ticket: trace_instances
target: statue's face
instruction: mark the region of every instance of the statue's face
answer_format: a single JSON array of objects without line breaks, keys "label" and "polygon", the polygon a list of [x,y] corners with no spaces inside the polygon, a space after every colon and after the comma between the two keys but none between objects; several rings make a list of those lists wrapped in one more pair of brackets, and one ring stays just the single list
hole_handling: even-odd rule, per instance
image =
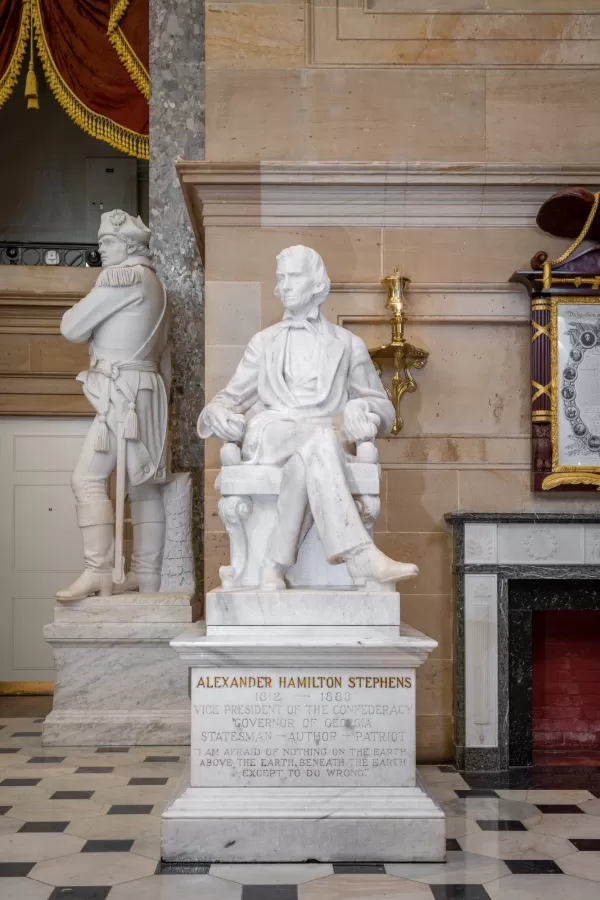
[{"label": "statue's face", "polygon": [[98,245],[103,268],[122,264],[128,258],[127,248],[126,244],[113,235],[106,235],[100,238]]},{"label": "statue's face", "polygon": [[301,253],[295,253],[277,261],[276,273],[277,281],[275,292],[286,309],[293,311],[300,311],[303,307],[310,308],[315,292],[315,282],[306,260]]}]

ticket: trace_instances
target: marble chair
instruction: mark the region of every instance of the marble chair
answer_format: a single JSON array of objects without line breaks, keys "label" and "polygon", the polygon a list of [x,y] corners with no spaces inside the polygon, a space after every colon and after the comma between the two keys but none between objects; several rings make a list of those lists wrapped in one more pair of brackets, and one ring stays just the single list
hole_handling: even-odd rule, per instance
[{"label": "marble chair", "polygon": [[[230,537],[230,564],[219,568],[221,584],[224,589],[256,588],[260,581],[260,566],[266,554],[267,541],[275,522],[277,503],[281,479],[281,469],[276,466],[242,463],[240,447],[234,443],[225,443],[220,450],[222,467],[214,485],[222,494],[218,506],[220,517]],[[354,586],[345,564],[332,565],[327,562],[323,547],[313,522],[310,518],[306,523],[297,561],[288,571],[286,578],[291,587],[348,588]],[[370,534],[380,511],[380,470],[377,450],[373,442],[363,442],[356,445],[356,455],[347,454],[348,482],[363,522]]]}]

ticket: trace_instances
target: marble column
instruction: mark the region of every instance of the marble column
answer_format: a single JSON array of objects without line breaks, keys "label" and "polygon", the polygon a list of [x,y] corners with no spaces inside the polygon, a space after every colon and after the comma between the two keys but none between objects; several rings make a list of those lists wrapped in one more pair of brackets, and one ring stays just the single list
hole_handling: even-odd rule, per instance
[{"label": "marble column", "polygon": [[204,0],[150,0],[150,74],[151,78],[150,125],[149,223],[153,237],[152,247],[158,271],[166,285],[173,308],[172,348],[173,352],[173,391],[171,421],[171,443],[174,471],[192,471],[194,483],[194,538],[198,575],[201,556],[203,447],[196,434],[195,423],[203,404],[204,358],[204,321],[203,270],[174,165],[177,159],[203,159],[204,153]]}]

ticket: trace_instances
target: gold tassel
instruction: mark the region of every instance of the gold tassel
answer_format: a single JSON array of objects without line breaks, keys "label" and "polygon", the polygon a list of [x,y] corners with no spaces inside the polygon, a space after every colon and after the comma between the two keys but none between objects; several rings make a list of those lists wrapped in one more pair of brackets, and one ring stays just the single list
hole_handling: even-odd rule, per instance
[{"label": "gold tassel", "polygon": [[135,403],[130,402],[128,412],[124,424],[124,430],[123,435],[125,439],[134,440],[139,440],[139,428],[138,419],[135,407]]},{"label": "gold tassel", "polygon": [[27,105],[27,109],[39,109],[38,94],[38,89],[36,75],[31,63],[26,78],[25,96],[28,102]]},{"label": "gold tassel", "polygon": [[39,109],[38,94],[38,87],[34,67],[34,30],[33,17],[31,17],[30,52],[29,66],[26,79],[25,92],[25,96],[27,100],[27,109]]},{"label": "gold tassel", "polygon": [[106,423],[106,417],[101,415],[98,418],[98,427],[94,443],[94,450],[100,452],[108,452],[110,448],[108,427]]}]

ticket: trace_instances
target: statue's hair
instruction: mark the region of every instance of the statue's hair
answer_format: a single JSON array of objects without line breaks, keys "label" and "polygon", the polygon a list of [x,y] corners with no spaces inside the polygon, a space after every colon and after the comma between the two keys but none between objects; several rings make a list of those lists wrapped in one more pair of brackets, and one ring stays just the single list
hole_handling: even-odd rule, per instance
[{"label": "statue's hair", "polygon": [[324,302],[330,292],[331,282],[322,258],[314,249],[301,245],[295,245],[282,250],[277,257],[277,261],[286,259],[297,252],[301,253],[315,281],[315,290],[314,299],[320,305]]},{"label": "statue's hair", "polygon": [[126,245],[126,251],[128,256],[136,256],[152,258],[152,252],[147,245],[133,240],[116,232],[114,236],[121,242]]},{"label": "statue's hair", "polygon": [[127,239],[125,242],[128,256],[138,256],[152,258],[152,252],[147,245]]}]

